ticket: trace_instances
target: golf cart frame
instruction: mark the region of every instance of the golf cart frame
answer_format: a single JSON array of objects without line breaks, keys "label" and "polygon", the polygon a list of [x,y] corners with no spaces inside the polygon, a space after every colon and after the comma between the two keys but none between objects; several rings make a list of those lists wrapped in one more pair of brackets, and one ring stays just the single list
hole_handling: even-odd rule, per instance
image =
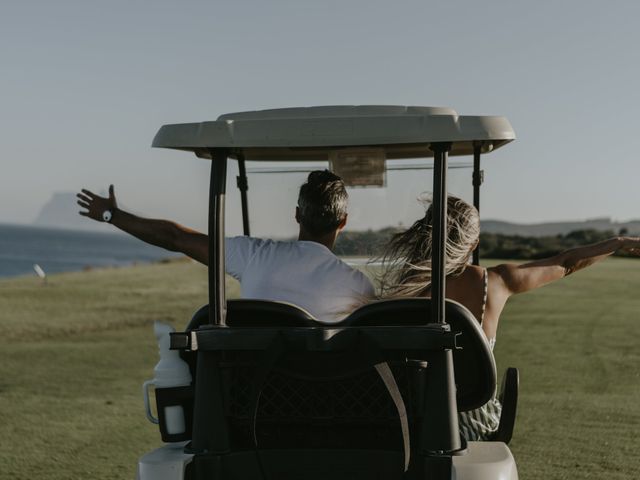
[{"label": "golf cart frame", "polygon": [[[507,446],[515,417],[515,403],[508,400],[498,442],[466,442],[459,434],[458,413],[483,406],[495,393],[496,377],[494,358],[476,319],[461,305],[445,300],[445,251],[447,224],[447,172],[449,155],[473,155],[474,206],[479,209],[482,176],[480,157],[516,138],[505,117],[460,116],[449,108],[381,106],[285,108],[223,115],[217,121],[163,126],[154,139],[153,146],[191,151],[212,161],[209,206],[209,305],[198,311],[185,332],[171,334],[171,348],[180,350],[190,365],[194,378],[192,386],[156,394],[161,431],[166,442],[182,442],[152,452],[141,459],[138,470],[140,479],[315,478],[518,479],[515,464]],[[378,301],[360,308],[340,323],[326,326],[292,304],[244,299],[227,301],[225,289],[224,226],[227,160],[238,160],[244,235],[249,235],[246,161],[297,161],[326,160],[335,152],[356,152],[363,149],[381,151],[389,163],[398,159],[433,158],[433,219],[432,298]],[[163,431],[163,408],[175,404],[183,405],[190,428],[178,436]],[[292,408],[268,412],[267,405],[291,404]],[[378,409],[369,409],[372,398],[380,399]],[[512,397],[514,377],[511,371],[509,383]],[[333,403],[330,413],[325,409],[329,397]],[[357,395],[355,384],[367,386]],[[319,404],[312,400],[327,395]],[[479,262],[477,250],[472,261]]]}]

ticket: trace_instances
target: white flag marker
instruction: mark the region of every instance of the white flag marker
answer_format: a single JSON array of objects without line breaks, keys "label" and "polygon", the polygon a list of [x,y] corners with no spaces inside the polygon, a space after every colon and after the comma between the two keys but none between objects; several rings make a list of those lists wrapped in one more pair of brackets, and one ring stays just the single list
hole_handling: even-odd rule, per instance
[{"label": "white flag marker", "polygon": [[35,272],[43,281],[43,283],[46,283],[46,274],[42,268],[37,264],[35,264],[34,263],[33,268]]}]

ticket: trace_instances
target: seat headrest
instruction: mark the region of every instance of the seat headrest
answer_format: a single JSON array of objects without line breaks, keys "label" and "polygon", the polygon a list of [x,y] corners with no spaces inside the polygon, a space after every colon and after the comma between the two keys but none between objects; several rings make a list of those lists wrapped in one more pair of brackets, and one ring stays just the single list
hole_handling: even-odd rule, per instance
[{"label": "seat headrest", "polygon": [[[226,324],[231,327],[316,327],[320,325],[311,314],[302,308],[290,303],[253,299],[233,299],[227,301],[227,309]],[[209,311],[209,306],[205,305],[194,314],[187,330],[191,330],[208,323]]]}]

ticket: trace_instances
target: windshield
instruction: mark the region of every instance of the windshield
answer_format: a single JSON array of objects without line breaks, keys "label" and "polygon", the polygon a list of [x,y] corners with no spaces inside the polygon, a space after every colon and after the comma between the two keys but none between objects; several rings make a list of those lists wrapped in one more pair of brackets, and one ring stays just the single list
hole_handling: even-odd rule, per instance
[{"label": "windshield", "polygon": [[[432,159],[392,161],[387,162],[386,183],[385,187],[349,187],[348,222],[336,245],[336,253],[342,256],[375,256],[377,248],[372,248],[372,241],[378,233],[383,236],[387,232],[409,226],[417,219],[424,216],[426,205],[432,191],[433,180]],[[293,239],[297,237],[298,227],[294,217],[299,188],[306,180],[308,173],[313,170],[329,168],[327,162],[247,162],[249,217],[252,237],[282,239]],[[450,159],[447,180],[449,193],[460,197],[471,203],[473,198],[471,158]],[[227,236],[242,235],[242,222],[240,194],[236,186],[237,162],[232,160],[229,164],[226,207],[226,232]],[[368,232],[368,237],[358,236],[358,232]],[[352,245],[354,236],[358,237],[357,245]]]}]

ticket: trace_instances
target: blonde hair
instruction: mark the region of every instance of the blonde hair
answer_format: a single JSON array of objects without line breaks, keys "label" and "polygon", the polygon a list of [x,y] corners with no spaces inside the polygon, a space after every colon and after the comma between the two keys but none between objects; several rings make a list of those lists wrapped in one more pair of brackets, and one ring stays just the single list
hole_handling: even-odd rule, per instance
[{"label": "blonde hair", "polygon": [[[385,297],[410,297],[422,295],[431,286],[431,277],[433,205],[430,196],[422,200],[428,204],[426,214],[405,231],[395,234],[386,247],[381,259],[383,267],[381,277],[381,295]],[[447,202],[447,227],[445,272],[447,276],[456,276],[462,273],[468,264],[473,251],[478,242],[480,231],[479,215],[476,208],[459,198],[449,195]]]}]

